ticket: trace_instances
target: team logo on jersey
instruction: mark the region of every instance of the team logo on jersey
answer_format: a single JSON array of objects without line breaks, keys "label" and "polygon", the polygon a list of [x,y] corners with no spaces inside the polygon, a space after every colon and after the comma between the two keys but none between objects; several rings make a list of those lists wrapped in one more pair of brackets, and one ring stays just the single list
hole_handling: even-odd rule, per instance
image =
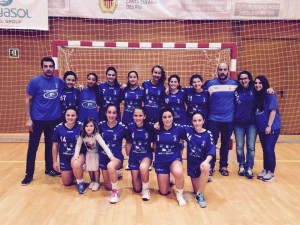
[{"label": "team logo on jersey", "polygon": [[89,109],[92,109],[97,108],[97,104],[93,101],[85,100],[82,102],[82,107]]},{"label": "team logo on jersey", "polygon": [[58,94],[57,90],[49,90],[45,92],[43,96],[45,97],[43,98],[50,99],[55,99],[58,95]]},{"label": "team logo on jersey", "polygon": [[98,3],[98,4],[100,8],[103,13],[114,13],[115,10],[118,4],[116,3],[119,1],[115,0],[99,0]]}]

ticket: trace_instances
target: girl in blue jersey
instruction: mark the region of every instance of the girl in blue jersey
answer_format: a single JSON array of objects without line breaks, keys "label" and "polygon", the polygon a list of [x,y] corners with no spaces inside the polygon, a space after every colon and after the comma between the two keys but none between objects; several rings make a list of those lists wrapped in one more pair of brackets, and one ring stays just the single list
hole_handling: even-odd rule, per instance
[{"label": "girl in blue jersey", "polygon": [[[138,86],[138,73],[135,71],[130,71],[128,74],[128,79],[127,86],[122,90],[124,102],[124,110],[122,118],[122,122],[126,125],[130,124],[129,123],[133,122],[133,111],[135,107],[142,107],[143,102],[144,98],[144,90],[142,87]],[[127,157],[129,153],[127,148],[126,151]],[[129,170],[129,167],[127,163],[126,170]],[[129,162],[129,157],[128,160]]]},{"label": "girl in blue jersey", "polygon": [[[196,112],[201,112],[205,119],[206,120],[208,116],[209,97],[209,93],[208,91],[203,89],[202,87],[203,83],[203,78],[200,74],[195,74],[190,77],[190,87],[186,87],[183,89],[185,92],[185,98],[186,96],[185,102],[187,106],[186,116],[187,118],[187,124],[192,125],[192,115]],[[205,123],[204,128],[206,125]]]},{"label": "girl in blue jersey", "polygon": [[127,127],[123,124],[117,120],[117,108],[115,105],[109,104],[106,111],[106,121],[99,122],[99,131],[103,138],[115,157],[118,159],[111,161],[103,150],[99,151],[100,158],[99,162],[99,166],[101,170],[104,182],[106,188],[111,191],[110,203],[114,204],[118,202],[120,197],[118,185],[118,176],[117,171],[123,167],[123,163],[124,157],[122,153],[122,142],[125,137],[127,140]]},{"label": "girl in blue jersey", "polygon": [[[238,173],[240,176],[244,176],[249,179],[252,179],[254,175],[252,171],[254,164],[255,147],[256,137],[256,128],[254,110],[255,105],[254,86],[254,82],[251,73],[247,71],[243,71],[238,74],[238,86],[235,92],[235,101],[234,124],[234,131],[236,143],[236,148],[237,160],[239,164],[239,169]],[[245,138],[246,140],[246,150],[247,148],[246,158],[244,152]]]},{"label": "girl in blue jersey", "polygon": [[127,86],[122,90],[124,102],[124,110],[122,118],[122,122],[126,125],[132,122],[133,122],[133,112],[134,108],[138,107],[142,107],[143,102],[144,98],[144,90],[142,87],[138,86],[138,73],[135,71],[130,71],[127,76],[128,78]]},{"label": "girl in blue jersey", "polygon": [[85,163],[86,169],[89,173],[91,181],[89,187],[92,191],[96,191],[100,188],[100,184],[99,157],[97,143],[99,143],[102,148],[105,152],[107,156],[111,161],[116,160],[108,147],[105,143],[98,131],[98,127],[96,123],[94,118],[85,118],[79,137],[76,144],[74,158],[79,157],[79,152],[83,144],[87,150],[86,155],[86,159]]},{"label": "girl in blue jersey", "polygon": [[99,118],[100,122],[106,119],[106,116],[105,116],[107,108],[109,104],[114,104],[117,108],[117,118],[119,122],[121,118],[120,108],[120,104],[122,100],[121,87],[117,79],[117,72],[116,68],[112,67],[108,67],[106,71],[106,81],[99,84],[100,105]]},{"label": "girl in blue jersey", "polygon": [[134,109],[133,115],[134,123],[128,123],[129,139],[126,143],[126,148],[129,152],[129,168],[131,171],[133,190],[136,192],[142,192],[142,200],[146,201],[150,200],[149,181],[149,166],[151,165],[153,156],[152,151],[151,143],[153,142],[153,126],[151,127],[145,123],[145,119],[146,115],[143,109],[138,107]]},{"label": "girl in blue jersey", "polygon": [[163,103],[163,93],[165,92],[165,88],[164,84],[166,77],[165,71],[164,70],[162,66],[158,65],[152,67],[151,74],[152,72],[152,79],[143,82],[142,87],[143,87],[145,92],[144,107],[147,117],[147,121],[154,123],[159,121],[159,114],[161,107]]},{"label": "girl in blue jersey", "polygon": [[187,135],[187,172],[191,179],[194,192],[196,195],[196,199],[200,207],[206,207],[206,202],[203,193],[209,176],[210,166],[210,162],[216,154],[216,149],[211,132],[203,128],[204,123],[204,119],[203,115],[199,112],[194,112],[192,117],[192,121],[193,127],[186,127]]},{"label": "girl in blue jersey", "polygon": [[79,120],[83,123],[85,119],[89,117],[94,118],[98,123],[99,121],[98,113],[99,97],[99,92],[97,84],[98,80],[98,76],[94,73],[89,73],[87,76],[87,87],[82,89],[82,90],[79,95],[78,104],[78,112]]},{"label": "girl in blue jersey", "polygon": [[[57,171],[61,171],[61,176],[63,185],[68,186],[72,184],[75,176],[78,186],[78,192],[82,195],[85,191],[85,186],[83,180],[83,175],[84,171],[83,169],[83,165],[85,161],[85,156],[82,151],[77,155],[77,160],[75,163],[73,156],[75,152],[75,148],[77,140],[79,136],[82,125],[81,123],[77,121],[77,113],[75,108],[70,108],[66,110],[64,122],[60,123],[54,130],[53,137],[52,136],[53,143],[52,148],[53,164],[53,168]],[[59,163],[58,160],[58,154],[59,156]]]},{"label": "girl in blue jersey", "polygon": [[269,181],[275,178],[274,172],[275,172],[276,163],[275,146],[279,136],[281,127],[281,122],[278,107],[277,99],[275,95],[267,93],[267,90],[270,86],[268,81],[266,77],[261,75],[256,77],[254,82],[255,94],[256,106],[255,104],[256,114],[256,123],[259,137],[263,151],[263,168],[262,172],[258,175],[258,179],[265,181]]},{"label": "girl in blue jersey", "polygon": [[185,92],[181,89],[180,82],[180,78],[178,75],[174,74],[168,78],[168,94],[164,94],[164,103],[166,106],[171,108],[174,114],[174,121],[175,123],[185,125],[186,123],[186,110],[184,100],[185,102]]},{"label": "girl in blue jersey", "polygon": [[180,206],[186,205],[186,201],[183,197],[184,181],[183,170],[182,157],[181,153],[182,147],[181,139],[183,139],[186,137],[186,133],[185,128],[181,126],[173,123],[174,119],[174,114],[170,108],[163,108],[160,113],[159,122],[160,130],[156,132],[155,139],[155,160],[154,164],[157,175],[157,177],[160,195],[168,195],[170,192],[170,174],[171,172],[175,179],[176,194],[176,198]]},{"label": "girl in blue jersey", "polygon": [[66,110],[67,109],[72,107],[73,108],[77,108],[78,98],[79,92],[77,88],[75,88],[75,85],[78,79],[77,78],[77,74],[72,71],[67,71],[64,75],[63,79],[65,83],[65,85],[60,95],[60,102],[62,117],[62,121],[63,121]]}]

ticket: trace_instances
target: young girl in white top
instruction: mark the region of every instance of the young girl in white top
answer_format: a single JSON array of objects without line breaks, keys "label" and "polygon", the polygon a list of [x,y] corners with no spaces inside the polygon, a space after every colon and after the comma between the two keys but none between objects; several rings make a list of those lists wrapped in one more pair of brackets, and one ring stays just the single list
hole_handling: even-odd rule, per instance
[{"label": "young girl in white top", "polygon": [[105,152],[111,161],[115,159],[111,151],[105,143],[98,131],[98,127],[96,123],[94,118],[87,118],[84,122],[83,126],[80,132],[80,135],[77,141],[74,157],[79,156],[79,153],[83,143],[84,143],[85,146],[87,150],[86,155],[86,169],[89,173],[91,180],[89,187],[89,189],[93,189],[91,190],[96,191],[99,189],[100,185],[100,178],[99,161],[99,157],[97,143],[98,142]]}]

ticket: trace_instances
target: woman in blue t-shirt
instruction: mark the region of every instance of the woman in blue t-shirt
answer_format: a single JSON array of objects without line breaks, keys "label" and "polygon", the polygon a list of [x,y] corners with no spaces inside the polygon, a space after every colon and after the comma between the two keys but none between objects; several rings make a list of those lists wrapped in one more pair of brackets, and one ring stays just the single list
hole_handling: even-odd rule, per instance
[{"label": "woman in blue t-shirt", "polygon": [[98,81],[98,76],[94,73],[91,73],[87,74],[87,87],[84,87],[80,92],[78,100],[78,120],[82,122],[83,123],[86,118],[94,118],[97,123],[99,122],[98,112],[99,100],[99,92],[97,83]]},{"label": "woman in blue t-shirt", "polygon": [[[83,165],[85,161],[85,157],[84,152],[80,151],[80,153],[76,159],[74,157],[76,143],[79,136],[82,125],[77,119],[77,113],[75,108],[70,108],[66,110],[64,122],[60,123],[54,130],[52,139],[53,141],[52,151],[53,161],[53,168],[57,171],[61,171],[61,176],[63,185],[67,186],[72,185],[75,176],[77,183],[77,189],[80,194],[85,193],[85,185],[83,181],[83,175],[84,171],[83,169]],[[59,157],[59,163],[58,160],[58,155]]]},{"label": "woman in blue t-shirt", "polygon": [[107,108],[109,104],[114,104],[117,108],[117,118],[119,122],[121,119],[120,104],[123,99],[122,100],[121,84],[118,82],[117,77],[117,71],[115,67],[108,67],[106,70],[106,81],[99,84],[100,107],[99,114],[99,120],[102,121],[106,119],[106,116],[105,116]]},{"label": "woman in blue t-shirt", "polygon": [[104,182],[106,189],[111,190],[110,204],[111,203],[113,204],[118,202],[120,197],[118,183],[118,174],[117,170],[121,169],[123,166],[124,157],[122,153],[122,143],[124,138],[128,140],[127,136],[128,132],[126,126],[117,120],[117,106],[109,104],[106,110],[106,120],[99,123],[99,132],[116,159],[116,160],[111,161],[103,149],[100,149],[99,156],[99,167],[101,170]]},{"label": "woman in blue t-shirt", "polygon": [[276,95],[267,93],[267,89],[270,87],[269,83],[267,79],[264,75],[260,75],[255,78],[254,82],[255,94],[255,98],[256,102],[255,106],[256,114],[255,112],[256,119],[256,123],[261,144],[263,151],[263,169],[257,178],[265,181],[269,181],[275,178],[274,174],[276,165],[275,146],[279,136],[281,127],[281,123],[277,100]]},{"label": "woman in blue t-shirt", "polygon": [[123,122],[126,126],[127,125],[132,122],[133,122],[133,114],[134,108],[138,107],[142,107],[143,102],[144,98],[144,89],[138,85],[138,73],[135,71],[129,71],[127,77],[128,77],[128,81],[126,86],[125,87],[122,91],[122,97],[124,101],[124,109],[122,117],[122,124]]},{"label": "woman in blue t-shirt", "polygon": [[[209,97],[210,99],[209,93],[207,90],[203,89],[203,77],[199,74],[195,74],[190,77],[190,86],[188,87],[183,88],[183,89],[185,93],[185,102],[187,106],[186,114],[186,118],[187,124],[192,125],[192,115],[196,112],[200,112],[204,117],[205,121],[207,121],[208,117]],[[204,127],[206,127],[206,123],[205,122]]]},{"label": "woman in blue t-shirt", "polygon": [[185,97],[185,93],[181,87],[180,84],[180,78],[178,75],[174,74],[168,78],[168,94],[164,94],[164,105],[171,108],[173,110],[174,116],[174,122],[178,124],[185,125],[186,123],[186,116]]},{"label": "woman in blue t-shirt", "polygon": [[[251,73],[248,71],[243,71],[238,74],[238,86],[235,92],[235,101],[234,124],[234,131],[236,143],[236,149],[237,159],[239,166],[238,175],[243,176],[251,180],[254,176],[252,171],[254,164],[256,133],[257,133],[256,129],[254,109],[255,105],[254,86],[254,82]],[[246,140],[246,158],[244,152],[245,138]]]},{"label": "woman in blue t-shirt", "polygon": [[163,67],[159,65],[154,65],[156,66],[153,66],[151,71],[152,75],[152,79],[151,80],[147,80],[142,83],[142,87],[143,87],[145,92],[144,105],[145,112],[147,116],[147,121],[151,122],[152,123],[158,122],[159,118],[159,113],[163,103],[163,93],[165,93],[165,88],[164,84],[166,77],[166,75]]},{"label": "woman in blue t-shirt", "polygon": [[126,143],[126,149],[128,149],[129,155],[129,168],[131,171],[133,190],[136,192],[142,192],[142,200],[146,201],[150,200],[149,181],[149,166],[151,165],[153,157],[152,152],[152,144],[154,136],[153,135],[153,126],[148,125],[145,121],[146,116],[143,108],[136,107],[133,112],[133,116],[134,122],[128,124],[128,133],[129,131],[128,140]]},{"label": "woman in blue t-shirt", "polygon": [[186,201],[183,197],[184,184],[184,180],[182,158],[181,149],[182,151],[182,145],[181,140],[186,138],[186,132],[184,127],[180,125],[174,124],[174,116],[173,111],[169,108],[164,108],[160,111],[159,120],[159,124],[160,130],[157,131],[155,135],[155,144],[154,142],[155,150],[155,160],[154,164],[157,175],[157,179],[159,188],[160,195],[168,195],[170,192],[170,173],[174,176],[175,180],[176,194],[176,198],[180,206],[186,205]]},{"label": "woman in blue t-shirt", "polygon": [[192,117],[192,122],[193,126],[186,126],[187,138],[187,172],[191,179],[193,190],[196,195],[196,199],[200,207],[206,207],[206,202],[204,196],[204,192],[207,181],[209,177],[210,166],[210,162],[216,154],[216,149],[211,132],[207,130],[203,127],[205,120],[203,116],[200,112],[195,112]]}]

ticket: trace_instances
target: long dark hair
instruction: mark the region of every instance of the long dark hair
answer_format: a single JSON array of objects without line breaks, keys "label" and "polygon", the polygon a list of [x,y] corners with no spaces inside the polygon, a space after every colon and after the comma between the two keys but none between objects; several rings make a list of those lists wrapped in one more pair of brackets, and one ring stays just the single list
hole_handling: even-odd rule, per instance
[{"label": "long dark hair", "polygon": [[74,76],[76,82],[78,79],[78,78],[75,72],[71,71],[66,71],[63,77],[64,82],[65,81],[67,77],[67,76],[71,75]]},{"label": "long dark hair", "polygon": [[168,86],[172,78],[175,78],[178,82],[179,86],[178,87],[179,91],[181,88],[180,81],[180,77],[176,74],[171,75],[168,79]]},{"label": "long dark hair", "polygon": [[67,108],[64,114],[63,119],[63,123],[66,123],[66,117],[65,119],[66,115],[66,114],[68,110],[72,110],[76,112],[77,119],[76,120],[75,125],[77,123],[78,119],[78,113],[76,107],[71,106]]},{"label": "long dark hair", "polygon": [[127,75],[128,81],[127,80],[127,85],[124,90],[126,90],[130,89],[130,86],[129,77],[131,73],[135,73],[138,79],[138,75],[137,71],[131,70],[133,71],[129,71]]},{"label": "long dark hair", "polygon": [[114,87],[119,88],[120,86],[120,85],[117,78],[117,71],[115,67],[111,66],[106,69],[106,73],[105,73],[107,77],[108,72],[111,70],[115,72],[116,78],[113,85]]},{"label": "long dark hair", "polygon": [[[174,119],[174,114],[173,110],[169,107],[165,107],[161,109],[159,117],[159,121],[160,129],[164,129],[164,125],[162,119],[163,114],[166,112],[171,112],[171,113]],[[173,123],[174,125],[174,120]]]},{"label": "long dark hair", "polygon": [[153,66],[151,70],[151,73],[152,75],[155,68],[159,68],[161,71],[161,76],[159,80],[158,79],[158,83],[163,84],[164,84],[164,83],[166,79],[166,73],[163,67],[159,65],[154,65],[156,66]]},{"label": "long dark hair", "polygon": [[96,101],[97,105],[100,105],[100,100],[99,89],[97,84],[98,82],[98,77],[96,73],[90,72],[92,73],[88,73],[87,75],[87,79],[90,75],[93,75],[95,78],[96,82],[94,86],[91,88],[94,90],[96,97]]},{"label": "long dark hair", "polygon": [[94,124],[94,129],[93,134],[96,134],[99,130],[97,123],[96,125],[96,120],[94,118],[90,117],[89,117],[85,119],[82,127],[80,131],[80,136],[83,138],[87,136],[87,132],[85,130],[86,125],[91,122],[92,123]]},{"label": "long dark hair", "polygon": [[[243,70],[245,71],[240,72],[237,77],[238,81],[239,80],[242,74],[246,74],[248,76],[249,82],[249,88],[253,88],[254,84],[254,83],[252,75],[249,71]],[[240,92],[244,90],[244,87],[239,83],[241,82],[238,82],[238,86],[236,90],[238,92]]]},{"label": "long dark hair", "polygon": [[267,99],[267,94],[268,96],[267,89],[271,87],[270,86],[268,81],[265,75],[259,75],[254,79],[254,83],[257,79],[261,82],[262,86],[262,89],[260,91],[256,91],[255,89],[255,97],[256,101],[255,108],[259,110],[259,111],[263,111],[264,109],[264,105]]},{"label": "long dark hair", "polygon": [[[106,114],[110,106],[111,107],[115,107],[117,113],[118,115],[118,110],[116,105],[111,103],[110,102],[107,106],[106,110],[105,111],[105,120],[107,123],[107,118]],[[119,121],[117,119],[116,117],[116,121]]]},{"label": "long dark hair", "polygon": [[203,77],[199,74],[193,74],[190,78],[190,86],[192,86],[193,82],[193,81],[195,78],[199,78],[201,81],[202,83],[203,81]]}]

